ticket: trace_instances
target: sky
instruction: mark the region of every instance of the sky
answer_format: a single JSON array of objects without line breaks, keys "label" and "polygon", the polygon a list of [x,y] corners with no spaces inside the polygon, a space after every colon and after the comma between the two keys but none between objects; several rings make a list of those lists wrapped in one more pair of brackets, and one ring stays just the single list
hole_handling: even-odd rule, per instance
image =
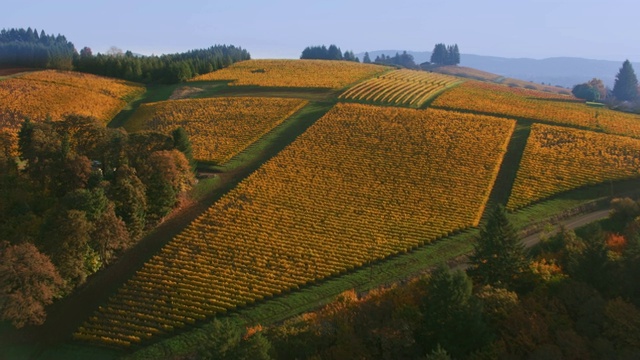
[{"label": "sky", "polygon": [[0,28],[35,28],[50,34],[62,34],[79,49],[88,46],[95,52],[105,52],[112,46],[146,55],[181,52],[222,44],[231,44],[248,50],[253,58],[297,58],[306,46],[335,44],[344,51],[402,50],[431,51],[436,43],[459,44],[460,53],[517,58],[579,57],[606,60],[640,62],[640,23],[637,18],[640,13],[640,0],[439,0],[382,1],[330,0],[313,1],[273,0],[179,1],[105,0],[29,0],[25,1],[6,1],[0,13]]}]

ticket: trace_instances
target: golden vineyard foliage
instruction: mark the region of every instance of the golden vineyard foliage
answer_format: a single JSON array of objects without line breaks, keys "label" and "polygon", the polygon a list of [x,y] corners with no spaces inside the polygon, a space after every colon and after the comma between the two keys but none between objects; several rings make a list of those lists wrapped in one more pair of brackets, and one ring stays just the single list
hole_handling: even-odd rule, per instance
[{"label": "golden vineyard foliage", "polygon": [[54,120],[61,119],[64,115],[71,114],[86,116],[91,116],[104,121],[110,120],[126,103],[125,99],[131,98],[144,92],[144,88],[121,80],[109,79],[93,75],[70,72],[49,70],[30,73],[21,76],[0,81],[0,112],[13,112],[29,117],[33,120],[42,120],[49,116]]},{"label": "golden vineyard foliage", "polygon": [[469,81],[444,93],[434,100],[432,106],[442,108],[475,111],[491,114],[525,118],[589,129],[597,130],[614,134],[631,136],[640,138],[640,116],[602,108],[593,108],[579,102],[576,98],[556,94],[518,88],[511,88],[501,85]]},{"label": "golden vineyard foliage", "polygon": [[439,66],[435,71],[439,73],[470,78],[485,81],[495,81],[502,76],[496,74],[472,68],[462,66],[454,65],[446,65],[444,66]]},{"label": "golden vineyard foliage", "polygon": [[345,61],[315,60],[250,60],[235,63],[229,67],[193,78],[189,81],[232,80],[231,85],[252,85],[268,87],[321,88],[339,89],[358,81],[383,73],[392,68],[384,66]]},{"label": "golden vineyard foliage", "polygon": [[27,73],[0,81],[0,132],[5,132],[8,137],[15,138],[21,123],[26,116],[35,121],[41,121],[50,116],[53,120],[61,119],[66,115],[74,114],[84,116],[90,116],[106,122],[112,119],[126,104],[127,100],[145,92],[144,88],[129,82],[86,74],[64,71],[47,70]]},{"label": "golden vineyard foliage", "polygon": [[640,140],[626,137],[540,124],[534,124],[528,140],[507,207],[513,210],[562,192],[611,180],[618,180],[640,176]]},{"label": "golden vineyard foliage", "polygon": [[75,338],[112,345],[130,345],[207,317],[267,298],[421,245],[460,229],[477,225],[494,182],[515,122],[510,120],[438,110],[417,110],[398,108],[385,108],[356,104],[338,104],[290,145],[252,174],[185,229],[152,258],[114,296],[77,330]]},{"label": "golden vineyard foliage", "polygon": [[193,149],[193,154],[195,159],[204,161],[225,162],[306,105],[307,101],[298,99],[239,97],[223,98],[189,99],[142,104],[126,125],[127,131],[152,130],[169,133],[181,125],[189,135]]},{"label": "golden vineyard foliage", "polygon": [[340,95],[339,99],[373,102],[384,104],[401,105],[408,105],[416,107],[420,107],[435,94],[445,88],[460,81],[458,78],[446,75],[421,71],[403,69],[390,72],[372,79],[366,81],[352,87]]},{"label": "golden vineyard foliage", "polygon": [[20,76],[21,79],[70,86],[100,93],[114,98],[126,100],[130,99],[142,93],[144,89],[141,85],[127,81],[88,74],[76,72],[67,71],[45,70],[47,71],[30,72]]}]

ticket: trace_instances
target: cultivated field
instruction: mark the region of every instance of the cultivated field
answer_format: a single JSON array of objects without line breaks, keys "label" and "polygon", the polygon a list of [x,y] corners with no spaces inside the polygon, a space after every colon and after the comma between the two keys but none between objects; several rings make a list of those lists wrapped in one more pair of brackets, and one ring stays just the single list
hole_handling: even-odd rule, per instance
[{"label": "cultivated field", "polygon": [[540,124],[534,124],[528,140],[507,207],[514,210],[559,193],[588,185],[592,185],[608,181],[626,179],[640,176],[640,140],[626,137]]},{"label": "cultivated field", "polygon": [[589,107],[572,97],[549,93],[478,82],[469,81],[446,92],[434,100],[432,106],[454,110],[476,111],[483,113],[537,120],[556,124],[600,131],[613,134],[624,135],[640,138],[640,115],[629,114],[602,108]]},{"label": "cultivated field", "polygon": [[181,125],[186,130],[192,143],[194,158],[198,160],[222,163],[228,160],[307,104],[306,100],[294,99],[239,97],[224,98],[189,99],[142,104],[125,125],[128,131],[153,130],[169,133]]},{"label": "cultivated field", "polygon": [[141,94],[145,91],[143,87],[128,82],[86,74],[64,71],[47,70],[26,73],[0,81],[0,135],[10,143],[11,151],[16,156],[17,133],[21,124],[25,117],[29,117],[32,121],[41,121],[49,117],[53,120],[59,120],[68,115],[77,115],[94,117],[105,122],[110,120],[126,105],[128,100]]},{"label": "cultivated field", "polygon": [[436,110],[418,110],[378,107],[355,104],[338,104],[296,140],[216,203],[159,252],[75,333],[76,338],[107,345],[128,346],[205,318],[353,269],[369,262],[412,249],[458,230],[477,225],[484,209],[515,123],[511,120]]},{"label": "cultivated field", "polygon": [[430,72],[410,70],[403,69],[390,72],[372,79],[368,80],[350,88],[338,97],[341,99],[377,103],[387,105],[402,105],[416,107],[420,107],[435,94],[447,87],[459,82],[459,78]]},{"label": "cultivated field", "polygon": [[384,66],[343,61],[313,60],[249,60],[236,63],[227,68],[193,78],[191,81],[201,81],[224,80],[232,81],[230,85],[250,85],[266,87],[319,88],[332,89],[341,89],[353,83],[383,73],[392,68]]},{"label": "cultivated field", "polygon": [[0,113],[5,112],[17,113],[23,116],[27,116],[34,120],[42,120],[49,116],[55,120],[59,119],[68,114],[91,116],[104,121],[110,120],[120,109],[126,105],[127,100],[144,92],[144,88],[128,82],[80,73],[48,70],[26,73],[21,76],[0,81],[0,96],[3,100],[0,104]]}]

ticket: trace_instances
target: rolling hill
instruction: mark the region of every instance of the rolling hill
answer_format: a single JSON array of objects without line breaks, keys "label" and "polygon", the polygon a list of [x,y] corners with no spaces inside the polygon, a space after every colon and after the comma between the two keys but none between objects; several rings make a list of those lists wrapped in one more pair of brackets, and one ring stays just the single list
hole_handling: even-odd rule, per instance
[{"label": "rolling hill", "polygon": [[[603,80],[606,86],[613,88],[615,77],[625,59],[619,61],[599,60],[571,57],[561,57],[541,59],[517,58],[512,58],[467,54],[461,54],[461,60],[459,65],[497,74],[501,76],[539,83],[557,85],[571,89],[574,85],[588,81],[595,77]],[[429,61],[431,56],[431,52],[406,51],[413,56],[417,64]],[[382,54],[393,56],[396,52],[400,53],[404,50],[377,50],[368,52],[372,60]],[[640,68],[640,63],[633,63],[634,68]],[[361,60],[365,53],[358,53],[357,55]]]},{"label": "rolling hill", "polygon": [[[468,253],[473,245],[470,239],[490,208],[498,204],[510,207],[515,218],[522,216],[524,226],[603,197],[600,186],[639,178],[640,150],[640,116],[590,107],[572,96],[433,73],[335,61],[250,60],[178,85],[146,87],[146,93],[117,117],[129,131],[156,129],[168,133],[181,125],[191,134],[197,159],[220,163],[199,165],[201,170],[216,174],[210,181],[202,180],[197,190],[206,193],[186,215],[180,215],[169,230],[161,225],[132,250],[135,261],[117,263],[111,276],[96,277],[78,297],[84,301],[64,327],[60,316],[54,318],[47,329],[61,329],[58,342],[74,338],[76,343],[112,347],[126,352],[198,327],[220,317],[241,318],[242,325],[268,324],[309,309],[347,289],[358,287],[365,289],[407,277],[435,264]],[[70,81],[78,75],[61,72],[48,86],[59,90],[73,87],[85,90],[92,85]],[[110,85],[100,92],[120,100],[119,110],[131,99],[129,90]],[[55,105],[55,96],[41,98],[38,106]],[[170,100],[170,95],[180,85],[184,99]],[[31,97],[18,103],[30,105],[39,97]],[[0,81],[0,88],[12,83],[12,77]],[[110,107],[104,121],[118,110]],[[418,261],[413,256],[429,257],[430,261]],[[377,265],[386,270],[374,276]],[[529,211],[545,213],[529,218]]]}]

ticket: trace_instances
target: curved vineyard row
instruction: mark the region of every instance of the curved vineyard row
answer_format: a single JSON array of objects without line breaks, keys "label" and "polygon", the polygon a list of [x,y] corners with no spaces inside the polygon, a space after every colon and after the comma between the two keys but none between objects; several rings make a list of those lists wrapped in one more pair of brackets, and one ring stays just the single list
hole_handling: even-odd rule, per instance
[{"label": "curved vineyard row", "polygon": [[383,73],[392,68],[378,65],[344,61],[314,60],[250,60],[235,63],[229,67],[193,78],[189,81],[202,81],[225,80],[232,81],[231,85],[250,85],[268,87],[321,88],[340,89],[355,82]]},{"label": "curved vineyard row", "polygon": [[575,189],[583,186],[596,184],[611,180],[618,180],[640,176],[640,140],[619,136],[539,124],[534,124],[526,146],[507,207],[513,210],[564,191]]},{"label": "curved vineyard row", "polygon": [[127,346],[208,317],[267,298],[395,254],[407,251],[457,230],[477,225],[494,182],[515,122],[510,120],[435,110],[424,111],[396,108],[384,108],[355,104],[338,104],[296,140],[217,202],[151,259],[114,296],[77,330],[75,338],[111,345]]},{"label": "curved vineyard row", "polygon": [[306,100],[294,99],[239,97],[227,98],[188,99],[150,103],[141,105],[125,126],[128,131],[152,130],[168,133],[181,125],[189,135],[192,143],[194,159],[224,163],[307,104]]},{"label": "curved vineyard row", "polygon": [[432,106],[446,109],[476,111],[486,113],[523,118],[535,119],[547,122],[596,130],[619,135],[625,135],[640,138],[640,116],[607,109],[590,107],[571,97],[561,95],[518,88],[511,88],[506,86],[473,81],[469,81],[442,94],[433,102]]},{"label": "curved vineyard row", "polygon": [[400,105],[419,107],[435,94],[446,87],[460,81],[459,79],[451,76],[428,72],[402,69],[390,72],[380,76],[361,83],[349,89],[338,97],[344,100],[365,101],[383,104]]}]

